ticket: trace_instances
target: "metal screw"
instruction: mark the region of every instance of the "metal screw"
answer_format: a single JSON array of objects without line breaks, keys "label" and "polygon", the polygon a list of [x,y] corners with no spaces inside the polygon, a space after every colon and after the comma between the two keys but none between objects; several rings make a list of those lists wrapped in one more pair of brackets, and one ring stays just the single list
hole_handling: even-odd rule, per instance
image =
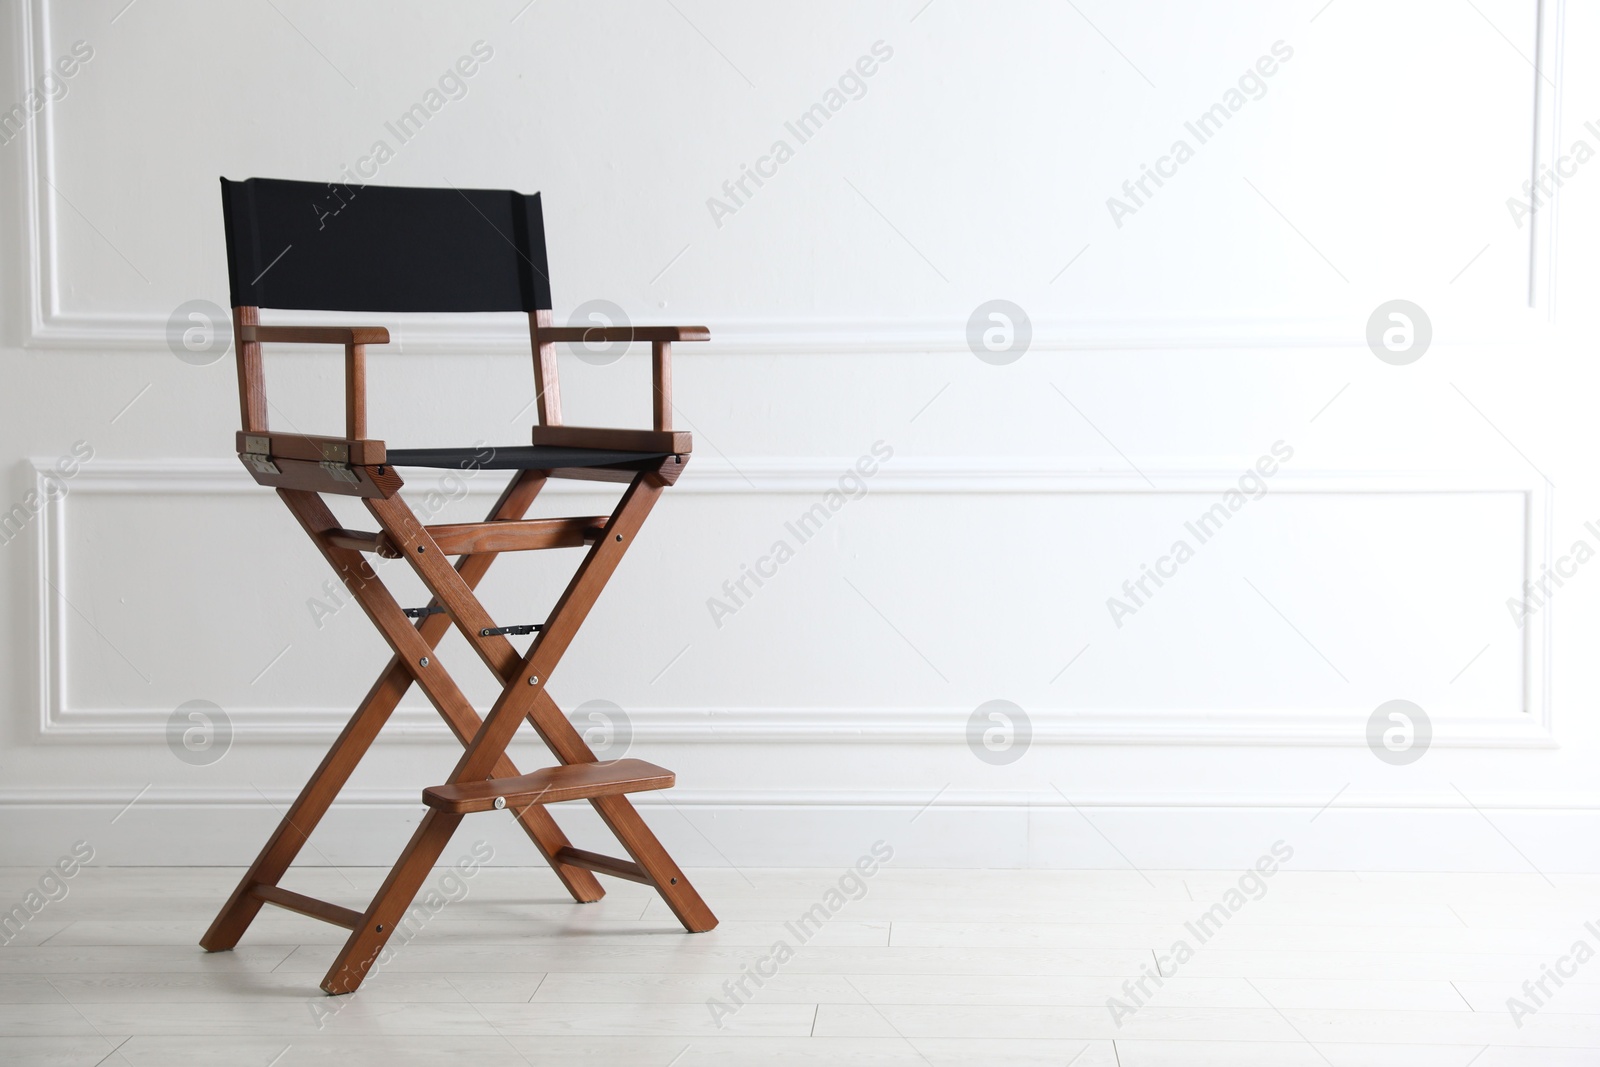
[{"label": "metal screw", "polygon": [[624,539],[621,534],[617,534],[615,538],[616,542],[620,542]]},{"label": "metal screw", "polygon": [[494,807],[497,811],[505,808],[507,803],[504,796],[495,797],[494,803]]},{"label": "metal screw", "polygon": [[670,885],[676,885],[679,880],[675,877],[670,879]]},{"label": "metal screw", "polygon": [[419,665],[422,667],[426,667],[429,665],[430,661],[428,657],[422,657],[419,661]]},{"label": "metal screw", "polygon": [[376,928],[376,932],[381,933],[385,930],[384,924],[377,924]]},{"label": "metal screw", "polygon": [[425,552],[425,546],[419,545],[417,548],[417,552],[420,554]]},{"label": "metal screw", "polygon": [[532,686],[536,686],[539,681],[538,675],[534,675],[529,677],[529,684]]}]

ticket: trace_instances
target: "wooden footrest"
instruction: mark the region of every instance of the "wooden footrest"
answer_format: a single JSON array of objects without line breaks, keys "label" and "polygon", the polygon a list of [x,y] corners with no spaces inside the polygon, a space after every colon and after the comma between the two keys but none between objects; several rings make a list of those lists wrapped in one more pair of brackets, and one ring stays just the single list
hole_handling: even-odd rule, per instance
[{"label": "wooden footrest", "polygon": [[622,759],[613,761],[552,767],[516,777],[434,786],[423,791],[423,803],[442,812],[469,813],[508,807],[522,808],[532,804],[543,805],[562,801],[669,788],[675,783],[673,772],[638,759]]}]

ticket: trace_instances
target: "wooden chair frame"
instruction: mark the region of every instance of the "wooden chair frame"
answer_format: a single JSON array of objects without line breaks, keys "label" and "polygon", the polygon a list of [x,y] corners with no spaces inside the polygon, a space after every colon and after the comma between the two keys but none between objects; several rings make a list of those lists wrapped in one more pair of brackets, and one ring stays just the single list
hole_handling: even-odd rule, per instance
[{"label": "wooden chair frame", "polygon": [[[555,328],[548,309],[528,312],[538,398],[534,445],[668,453],[645,464],[519,470],[482,523],[425,526],[397,494],[403,482],[388,459],[385,442],[366,437],[366,347],[389,341],[383,327],[265,326],[254,306],[237,306],[233,314],[243,428],[238,439],[239,456],[257,482],[273,487],[393,650],[392,657],[199,943],[208,951],[232,949],[266,903],[351,930],[320,986],[332,995],[358,989],[461,821],[469,813],[507,807],[576,902],[592,902],[604,896],[595,872],[652,885],[688,932],[709,931],[718,921],[625,795],[673,785],[673,774],[636,759],[601,762],[547,691],[549,679],[664,488],[676,481],[693,446],[689,434],[671,430],[671,343],[709,339],[705,327]],[[412,683],[418,684],[465,749],[445,783],[425,790],[426,813],[376,895],[362,912],[283,889],[280,881]],[[649,340],[652,346],[653,430],[572,428],[562,425],[555,344]],[[328,344],[344,348],[346,433],[341,439],[269,431],[261,345],[274,342]],[[525,654],[517,654],[473,593],[500,551],[585,546],[588,552]],[[550,477],[628,483],[610,516],[527,520],[525,514]],[[453,624],[504,687],[488,714],[481,718],[436,658],[436,646]],[[609,857],[573,847],[545,806],[569,799],[588,799],[632,860]],[[433,596],[428,614],[409,619],[363,555],[403,556]],[[561,765],[523,776],[505,753],[524,719],[537,731]],[[325,493],[360,497],[380,529],[372,534],[340,528],[321,496]]]}]

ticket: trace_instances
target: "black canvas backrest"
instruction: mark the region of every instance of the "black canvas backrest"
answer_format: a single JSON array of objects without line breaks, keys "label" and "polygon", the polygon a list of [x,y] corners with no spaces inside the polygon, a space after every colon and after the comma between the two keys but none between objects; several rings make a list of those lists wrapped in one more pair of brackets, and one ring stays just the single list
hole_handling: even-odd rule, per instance
[{"label": "black canvas backrest", "polygon": [[551,303],[540,197],[509,191],[391,187],[254,178],[237,182],[221,179],[232,305],[290,309],[387,312],[500,312],[550,309]]}]

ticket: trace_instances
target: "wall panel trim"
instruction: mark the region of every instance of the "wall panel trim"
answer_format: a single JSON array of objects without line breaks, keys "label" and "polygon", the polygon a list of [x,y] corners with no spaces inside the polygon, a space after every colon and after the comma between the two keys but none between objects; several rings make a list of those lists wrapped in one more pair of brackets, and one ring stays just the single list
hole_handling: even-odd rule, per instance
[{"label": "wall panel trim", "polygon": [[[58,170],[54,153],[53,108],[48,105],[23,133],[20,191],[24,231],[21,285],[27,311],[22,340],[25,348],[88,351],[166,351],[166,318],[160,314],[99,314],[63,311],[60,300],[56,199],[46,195]],[[1035,319],[1032,351],[1301,348],[1364,348],[1364,310],[1359,316],[1207,318]],[[710,350],[751,354],[968,352],[965,317],[947,320],[830,320],[814,319],[718,320]],[[1515,150],[1528,153],[1532,178],[1559,158],[1565,0],[1537,0],[1533,114],[1529,116],[1530,143]],[[436,354],[455,352],[527,352],[526,326],[513,323],[464,325],[457,319],[419,317],[391,329],[395,340],[385,351]],[[1545,322],[1554,315],[1556,205],[1535,212],[1528,236],[1528,305],[1545,309]],[[51,61],[50,0],[25,0],[20,4],[16,64],[25,86]],[[1528,323],[1518,320],[1475,324],[1473,345],[1527,343]],[[324,321],[324,317],[296,314],[296,321]]]},{"label": "wall panel trim", "polygon": [[[72,501],[86,495],[186,494],[242,496],[264,493],[232,459],[96,460],[71,480],[69,493],[50,499],[33,524],[39,683],[38,738],[49,743],[161,743],[171,709],[146,707],[81,708],[68,700],[71,650],[58,590],[69,589],[71,560],[65,536]],[[780,707],[628,708],[638,743],[963,744],[968,707]],[[1246,712],[1174,709],[1100,711],[1029,707],[1036,741],[1044,744],[1362,746],[1369,707],[1330,712],[1291,708]],[[873,478],[870,492],[960,497],[978,494],[1216,494],[1230,487],[1247,460],[1201,468],[1143,460],[1140,465],[1157,489],[1132,472],[1085,469],[1040,459],[952,459],[897,457]],[[1538,575],[1550,558],[1550,492],[1543,482],[1487,474],[1284,470],[1273,480],[1271,494],[1520,494],[1524,500],[1523,575]],[[1549,608],[1530,617],[1523,635],[1523,707],[1493,718],[1434,714],[1435,747],[1553,747],[1549,681]],[[685,474],[673,495],[821,494],[833,488],[848,459],[699,457]],[[326,743],[342,727],[352,708],[246,707],[228,709],[240,741]],[[433,712],[400,710],[383,736],[423,743],[454,743]],[[42,495],[50,459],[32,460],[34,485]],[[592,492],[579,482],[552,485],[555,496]],[[499,485],[474,483],[468,495],[492,499]]]}]

